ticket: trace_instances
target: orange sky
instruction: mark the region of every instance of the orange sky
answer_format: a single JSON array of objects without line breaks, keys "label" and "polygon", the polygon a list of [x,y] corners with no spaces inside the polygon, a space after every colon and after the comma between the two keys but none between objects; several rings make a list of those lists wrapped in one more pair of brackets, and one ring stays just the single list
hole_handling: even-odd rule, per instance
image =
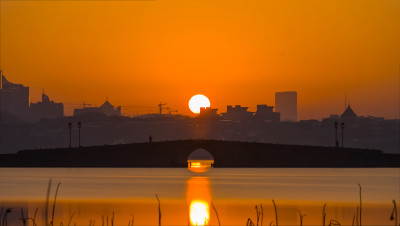
[{"label": "orange sky", "polygon": [[[227,105],[241,104],[255,110],[257,104],[274,105],[274,92],[279,91],[298,91],[299,119],[321,118],[343,111],[345,89],[356,114],[399,118],[400,10],[400,0],[331,0],[283,1],[253,0],[180,0],[128,1],[2,1],[1,3],[1,67],[5,75],[11,82],[22,83],[30,87],[32,102],[39,101],[42,88],[56,102],[102,104],[107,96],[112,104],[126,106],[142,106],[147,108],[126,108],[125,113],[149,113],[148,107],[155,107],[161,101],[183,114],[191,114],[187,104],[191,96],[200,93],[209,97],[212,106],[225,113]],[[66,105],[66,113],[71,114],[71,105]]]}]

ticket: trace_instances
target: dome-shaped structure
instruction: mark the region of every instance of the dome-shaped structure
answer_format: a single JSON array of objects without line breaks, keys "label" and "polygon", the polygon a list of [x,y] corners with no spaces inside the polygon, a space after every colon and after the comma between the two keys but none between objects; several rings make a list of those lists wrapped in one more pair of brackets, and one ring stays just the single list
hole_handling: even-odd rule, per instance
[{"label": "dome-shaped structure", "polygon": [[188,161],[187,159],[188,164],[188,168],[193,171],[198,172],[204,172],[208,169],[207,168],[213,167],[214,163],[214,159],[212,155],[207,151],[205,149],[199,148],[195,150],[188,156]]},{"label": "dome-shaped structure", "polygon": [[207,151],[205,149],[199,148],[198,148],[189,155],[188,160],[211,160],[213,161],[214,159],[212,155]]}]

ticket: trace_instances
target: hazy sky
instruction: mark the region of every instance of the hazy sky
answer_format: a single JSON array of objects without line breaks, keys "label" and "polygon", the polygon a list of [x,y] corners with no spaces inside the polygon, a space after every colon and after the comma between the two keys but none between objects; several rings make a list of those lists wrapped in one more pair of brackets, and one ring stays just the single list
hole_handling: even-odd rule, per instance
[{"label": "hazy sky", "polygon": [[[148,108],[123,108],[125,113],[145,113],[149,111],[148,107],[156,108],[160,101],[184,114],[191,114],[187,104],[191,96],[200,93],[209,97],[212,106],[225,113],[227,105],[241,104],[255,110],[257,104],[274,105],[274,92],[279,91],[298,91],[299,119],[321,118],[343,112],[345,90],[355,112],[359,114],[399,118],[400,22],[400,0],[333,0],[280,1],[258,0],[190,0],[120,1],[31,1],[1,0],[1,69],[10,82],[21,83],[30,87],[31,101],[38,102],[43,88],[54,101],[75,104],[83,102],[99,105],[103,103],[107,96],[112,104],[126,106],[140,106]],[[71,113],[71,105],[65,105],[67,113]]]}]

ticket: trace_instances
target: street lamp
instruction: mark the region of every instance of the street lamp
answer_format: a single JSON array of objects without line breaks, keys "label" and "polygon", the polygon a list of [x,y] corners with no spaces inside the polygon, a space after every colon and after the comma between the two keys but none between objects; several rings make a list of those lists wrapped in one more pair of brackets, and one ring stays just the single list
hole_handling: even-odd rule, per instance
[{"label": "street lamp", "polygon": [[344,148],[344,142],[343,144],[344,140],[344,122],[342,122],[341,125],[342,135],[341,133],[342,137],[342,148]]},{"label": "street lamp", "polygon": [[69,148],[73,147],[72,146],[71,139],[71,135],[72,123],[70,122],[68,123],[69,133]]},{"label": "street lamp", "polygon": [[335,131],[335,146],[337,149],[339,145],[337,136],[338,122],[336,122],[334,123]]},{"label": "street lamp", "polygon": [[78,131],[79,135],[78,136],[78,147],[81,147],[81,131],[80,133],[82,124],[81,122],[78,122]]}]

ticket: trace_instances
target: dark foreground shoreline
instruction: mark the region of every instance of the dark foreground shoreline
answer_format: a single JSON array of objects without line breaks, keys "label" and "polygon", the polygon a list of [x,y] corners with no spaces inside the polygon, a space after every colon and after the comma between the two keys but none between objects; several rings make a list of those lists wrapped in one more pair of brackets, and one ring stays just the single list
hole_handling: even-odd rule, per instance
[{"label": "dark foreground shoreline", "polygon": [[0,167],[187,167],[187,158],[191,152],[198,148],[204,148],[214,156],[215,162],[215,167],[259,167],[263,168],[271,167],[275,168],[282,167],[332,168],[339,167],[349,168],[370,167],[400,167],[400,154],[386,154],[379,150],[365,149],[324,147],[314,146],[273,144],[230,141],[202,140],[183,140],[179,141],[173,141],[97,146],[74,148],[27,150],[22,150],[15,154],[0,154]]}]

